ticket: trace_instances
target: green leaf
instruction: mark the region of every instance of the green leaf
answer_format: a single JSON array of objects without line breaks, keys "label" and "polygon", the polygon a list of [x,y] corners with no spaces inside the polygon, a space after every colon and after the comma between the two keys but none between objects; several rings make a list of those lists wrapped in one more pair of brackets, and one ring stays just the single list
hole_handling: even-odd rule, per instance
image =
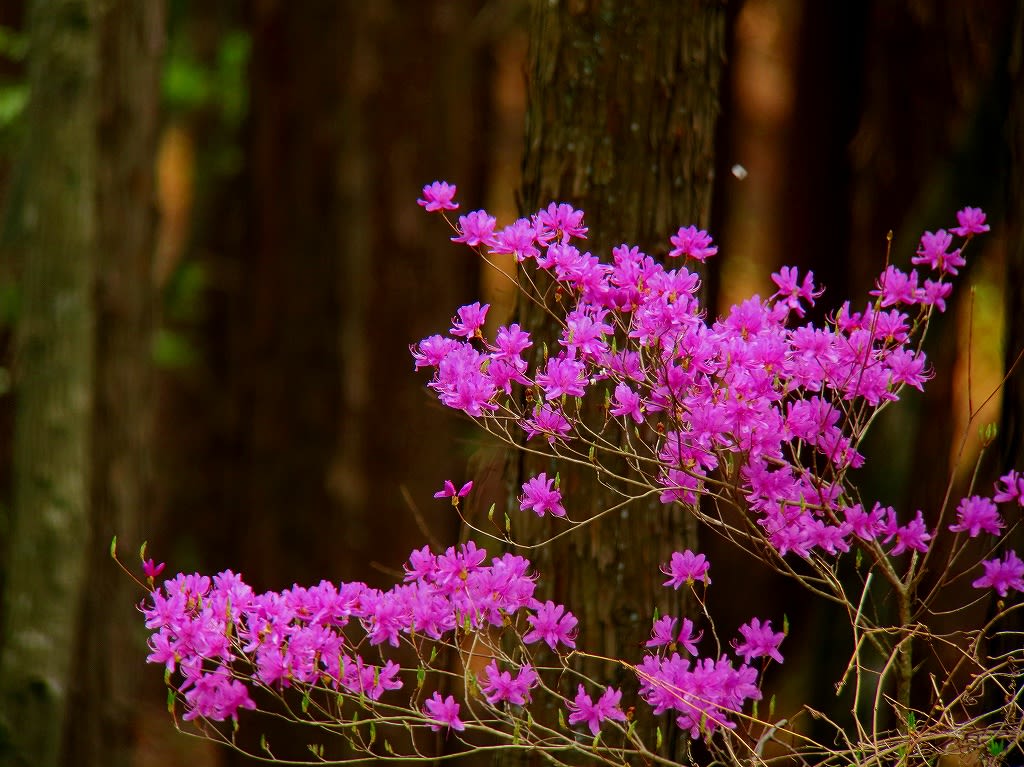
[{"label": "green leaf", "polygon": [[115,535],[112,540],[110,546],[110,555],[113,559],[117,560],[117,536]]},{"label": "green leaf", "polygon": [[269,748],[265,734],[261,734],[259,744],[260,750],[265,752],[269,754],[270,752]]},{"label": "green leaf", "polygon": [[663,742],[663,733],[661,728],[659,724],[656,730],[656,750],[660,750],[662,746]]},{"label": "green leaf", "polygon": [[417,669],[417,688],[422,688],[425,681],[426,670],[422,664]]},{"label": "green leaf", "polygon": [[140,547],[139,556],[141,561],[145,562],[147,546],[148,542],[144,541]]},{"label": "green leaf", "polygon": [[496,503],[492,503],[488,510],[487,517],[489,521],[493,522],[493,518],[495,511],[496,507]]}]

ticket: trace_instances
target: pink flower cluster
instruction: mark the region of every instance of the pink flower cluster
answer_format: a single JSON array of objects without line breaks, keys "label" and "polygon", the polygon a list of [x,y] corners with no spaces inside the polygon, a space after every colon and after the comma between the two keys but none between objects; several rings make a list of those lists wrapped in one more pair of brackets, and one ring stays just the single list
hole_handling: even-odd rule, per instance
[{"label": "pink flower cluster", "polygon": [[[606,401],[606,413],[629,427],[649,426],[643,445],[659,468],[651,480],[661,486],[661,501],[695,505],[709,473],[727,463],[735,467],[733,481],[769,542],[781,556],[845,553],[855,540],[886,543],[889,555],[926,551],[935,532],[927,529],[921,512],[902,522],[892,509],[865,513],[846,490],[846,471],[865,462],[856,447],[873,410],[897,399],[905,386],[921,390],[931,374],[914,332],[933,310],[944,311],[952,286],[947,280],[964,262],[961,248],[953,248],[953,234],[967,239],[987,230],[984,212],[970,207],[959,212],[957,228],[925,233],[912,263],[932,269],[930,277],[888,266],[877,282],[873,301],[856,311],[847,301],[822,326],[798,322],[822,294],[811,274],[786,267],[772,277],[778,290],[766,300],[755,296],[731,308],[723,317],[709,322],[698,299],[699,277],[684,266],[669,268],[627,244],[613,249],[609,264],[573,244],[586,234],[581,211],[555,203],[498,231],[494,218],[481,210],[459,218],[457,241],[473,245],[485,255],[507,253],[549,274],[559,287],[556,319],[563,328],[556,345],[537,360],[523,356],[534,344],[528,332],[516,325],[501,326],[492,340],[456,324],[450,337],[431,336],[412,348],[416,367],[433,371],[429,385],[443,403],[478,419],[517,424],[529,440],[540,437],[555,449],[587,438],[578,416],[580,400],[590,396]],[[524,482],[520,508],[564,517],[560,496],[545,474]],[[707,233],[688,226],[672,237],[670,254],[701,262],[718,252]],[[460,309],[458,314],[479,315],[479,303]],[[967,530],[988,529],[985,523],[973,523]]]},{"label": "pink flower cluster", "polygon": [[[778,649],[785,636],[784,632],[773,632],[770,620],[753,619],[739,628],[742,640],[733,640],[734,653],[744,661],[737,667],[725,654],[715,658],[698,658],[698,645],[703,635],[689,618],[684,618],[677,633],[678,618],[668,615],[655,620],[647,647],[655,649],[655,653],[645,656],[637,668],[641,696],[652,708],[655,715],[671,710],[678,712],[676,722],[680,728],[689,732],[692,738],[709,737],[720,727],[731,729],[736,726],[730,716],[742,710],[746,700],[760,700],[762,696],[758,684],[758,670],[749,664],[754,658],[767,658],[782,664],[783,658]],[[688,551],[675,553],[661,571],[671,576],[664,586],[678,588],[684,585],[691,588],[699,581],[710,586],[709,565],[704,555]],[[694,658],[693,662],[679,653],[679,649]]]},{"label": "pink flower cluster", "polygon": [[[538,343],[518,324],[503,325],[491,336],[484,331],[489,306],[473,303],[457,309],[447,335],[433,335],[411,348],[416,368],[431,371],[429,385],[442,403],[509,437],[517,429],[543,453],[587,455],[594,464],[621,447],[601,438],[581,417],[585,397],[603,404],[604,418],[630,434],[631,462],[664,504],[696,505],[714,472],[715,490],[746,506],[755,529],[778,557],[836,557],[858,546],[876,559],[927,552],[936,535],[1000,536],[1008,526],[999,505],[1024,507],[1024,478],[1014,470],[1000,478],[991,496],[971,495],[958,502],[955,523],[930,530],[921,511],[903,520],[891,506],[861,504],[848,474],[865,462],[857,447],[876,410],[932,377],[918,341],[932,311],[944,311],[953,286],[946,280],[965,264],[962,243],[988,230],[982,210],[965,207],[951,231],[926,232],[911,263],[930,274],[887,266],[862,310],[846,302],[819,326],[802,320],[823,293],[810,274],[786,266],[771,277],[778,290],[765,300],[756,295],[710,321],[699,301],[700,278],[686,267],[718,253],[708,233],[686,226],[671,237],[672,269],[627,244],[613,249],[609,264],[576,246],[587,234],[581,210],[555,203],[502,229],[484,210],[458,217],[455,240],[488,255],[512,255],[524,268],[523,290],[553,314],[561,330],[554,342]],[[143,561],[150,597],[140,608],[151,632],[149,662],[162,665],[185,708],[184,719],[237,720],[241,710],[254,708],[253,689],[318,688],[367,703],[404,688],[408,673],[417,673],[417,689],[396,719],[437,731],[462,732],[473,725],[456,695],[421,691],[426,666],[408,670],[386,656],[390,648],[442,642],[458,647],[457,632],[513,631],[525,658],[496,657],[476,675],[477,703],[508,714],[555,690],[542,684],[543,667],[533,666],[533,649],[559,654],[576,649],[578,620],[563,604],[537,599],[529,561],[511,554],[491,558],[472,542],[435,553],[427,547],[411,552],[401,582],[385,592],[358,582],[299,587],[257,594],[230,570],[212,577],[180,574],[155,587],[164,565]],[[699,657],[704,633],[691,618],[657,616],[637,672],[640,696],[657,715],[672,711],[678,726],[696,740],[733,727],[745,704],[760,699],[759,668],[784,660],[779,648],[786,635],[758,617],[739,627],[730,656],[716,640],[715,657]],[[584,725],[597,737],[605,723],[626,723],[619,689],[607,686],[595,698],[579,683],[574,699],[560,698],[570,725]],[[522,482],[519,508],[570,523],[557,474],[540,473]],[[666,587],[707,590],[712,585],[705,555],[683,550],[662,565]],[[973,587],[1024,592],[1024,561],[1011,549],[984,563]],[[419,204],[429,211],[457,211],[456,187],[440,180],[424,187]],[[457,508],[474,486],[447,481],[435,495]]]},{"label": "pink flower cluster", "polygon": [[[406,565],[404,582],[384,592],[358,582],[300,587],[257,594],[230,570],[213,577],[180,574],[151,591],[149,599],[141,608],[151,633],[149,662],[165,666],[169,681],[176,671],[181,680],[174,685],[186,705],[184,719],[237,720],[240,710],[256,708],[249,692],[255,687],[311,689],[317,687],[371,701],[403,687],[402,666],[377,652],[383,663],[372,663],[363,658],[369,648],[398,646],[402,638],[446,639],[454,632],[515,626],[525,646],[542,642],[554,652],[574,649],[577,618],[562,605],[533,598],[535,582],[527,560],[508,553],[485,564],[486,552],[471,542],[436,554],[425,547],[412,553]],[[676,647],[696,657],[702,634],[688,618],[677,633],[678,618],[664,616],[656,621],[648,647],[654,651],[637,668],[641,697],[659,713],[669,709],[679,711],[679,724],[695,737],[710,735],[717,726],[733,727],[729,715],[740,710],[745,701],[761,697],[751,659],[763,657],[783,662],[777,648],[785,636],[756,618],[739,629],[742,640],[733,641],[735,652],[744,662],[737,669],[728,658],[680,660]],[[490,707],[530,705],[541,675],[529,662],[503,671],[495,658],[479,673],[478,686]],[[574,699],[566,702],[570,724],[586,724],[595,736],[605,721],[625,722],[619,689],[606,688],[595,703],[581,684]],[[459,701],[435,691],[417,711],[422,723],[432,729],[465,730]],[[676,554],[663,570],[690,575],[683,583],[708,582],[705,556],[687,551]]]},{"label": "pink flower cluster", "polygon": [[[552,648],[571,646],[576,619],[560,605],[533,599],[535,580],[525,559],[508,553],[485,564],[486,552],[471,542],[434,555],[427,547],[413,552],[406,566],[405,581],[384,592],[359,582],[336,584],[324,581],[318,585],[257,594],[229,570],[214,577],[181,574],[154,589],[141,609],[151,633],[148,660],[182,676],[177,688],[186,704],[185,720],[200,717],[216,721],[238,717],[238,710],[255,707],[249,693],[251,685],[284,688],[296,685],[320,686],[377,701],[386,691],[402,688],[401,667],[390,659],[379,665],[363,659],[365,648],[383,645],[398,647],[402,637],[418,636],[438,640],[459,628],[503,627],[505,620],[523,612],[531,629],[522,639],[526,644],[543,641]],[[525,697],[536,678],[521,670],[515,692],[507,692],[497,698],[516,699]],[[440,701],[431,715],[448,708]]]}]

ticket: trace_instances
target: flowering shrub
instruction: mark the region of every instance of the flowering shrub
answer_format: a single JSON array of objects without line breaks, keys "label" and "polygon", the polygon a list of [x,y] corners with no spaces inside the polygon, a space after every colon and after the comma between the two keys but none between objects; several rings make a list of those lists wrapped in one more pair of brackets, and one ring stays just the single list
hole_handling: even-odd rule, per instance
[{"label": "flowering shrub", "polygon": [[[652,744],[637,735],[637,718],[668,714],[670,723],[725,760],[759,764],[766,752],[865,764],[983,749],[994,758],[1019,737],[1021,723],[1015,667],[1024,654],[988,655],[1011,592],[1024,591],[1024,564],[1013,550],[996,550],[1024,507],[1024,477],[1011,470],[988,495],[977,492],[939,509],[904,513],[859,494],[853,474],[865,461],[861,445],[876,417],[909,387],[921,390],[932,375],[921,347],[932,313],[945,310],[967,241],[989,229],[980,209],[964,208],[954,229],[923,235],[909,271],[888,264],[863,308],[846,302],[822,325],[802,321],[822,292],[811,275],[786,267],[771,277],[778,290],[766,300],[755,295],[712,322],[700,308],[698,276],[685,266],[718,252],[707,233],[688,226],[673,236],[666,265],[625,244],[613,249],[610,264],[576,247],[587,234],[582,212],[562,203],[501,228],[484,210],[457,217],[454,240],[489,256],[513,254],[522,296],[553,316],[559,331],[549,346],[514,322],[484,336],[488,306],[476,303],[458,308],[448,334],[428,337],[411,348],[416,368],[431,373],[428,385],[440,399],[510,445],[594,470],[628,502],[654,495],[664,504],[680,504],[714,530],[823,599],[847,608],[855,650],[845,677],[854,679],[853,726],[840,727],[825,746],[776,721],[761,720],[762,672],[768,663],[783,663],[782,645],[790,628],[776,616],[754,616],[723,644],[706,611],[712,565],[701,552],[677,551],[662,567],[666,588],[693,590],[701,615],[653,615],[651,636],[639,658],[612,659],[636,676],[639,700],[624,701],[622,691],[585,677],[568,662],[577,648],[577,619],[567,607],[541,598],[530,562],[513,553],[490,556],[472,541],[437,553],[426,547],[409,555],[403,582],[384,592],[355,582],[256,594],[230,570],[213,577],[181,574],[156,586],[160,565],[143,562],[150,595],[141,607],[151,636],[149,662],[164,665],[173,711],[202,724],[207,735],[231,741],[230,731],[209,724],[249,716],[255,688],[276,697],[283,715],[316,728],[316,738],[338,737],[348,749],[335,759],[360,759],[370,754],[428,758],[427,733],[438,733],[474,748],[529,749],[559,763],[575,750],[607,762],[662,761],[662,728]],[[983,626],[937,636],[927,626],[939,590],[966,575],[979,597],[997,593],[996,618]],[[593,519],[561,494],[559,476],[542,472],[523,481],[518,507],[570,528]],[[927,707],[912,708],[913,647],[940,643],[958,654],[950,680],[936,680]],[[455,186],[437,182],[424,187],[420,206],[444,214],[458,209]],[[437,495],[458,510],[473,486],[447,480]],[[889,587],[895,610],[877,610],[869,594],[880,580]],[[999,710],[978,710],[976,702],[996,688],[1003,692]],[[600,405],[600,419],[583,417],[588,399]],[[324,745],[316,743],[313,761],[326,759]],[[927,571],[935,577],[927,590],[919,588]]]}]

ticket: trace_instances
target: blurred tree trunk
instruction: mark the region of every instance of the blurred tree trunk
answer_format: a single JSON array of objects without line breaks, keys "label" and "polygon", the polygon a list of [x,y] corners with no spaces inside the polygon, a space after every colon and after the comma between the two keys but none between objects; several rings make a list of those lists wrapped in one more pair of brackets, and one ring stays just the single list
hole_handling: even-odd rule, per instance
[{"label": "blurred tree trunk", "polygon": [[[856,296],[863,296],[884,267],[885,230],[895,230],[891,261],[901,268],[907,268],[922,231],[955,226],[955,211],[969,204],[991,211],[998,203],[1005,158],[1002,138],[1011,91],[1006,75],[1013,41],[1014,4],[1008,3],[973,3],[966,0],[932,5],[907,1],[873,4],[869,15],[862,118],[851,148],[853,172],[850,278]],[[970,281],[991,243],[985,238],[969,247],[966,267],[960,270],[948,312],[934,315],[924,349],[935,374],[921,397],[912,391],[879,421],[863,453],[886,456],[884,462],[869,463],[862,480],[864,496],[892,504],[907,518],[921,508],[930,527],[936,523],[950,483],[953,504],[966,493],[974,458],[956,467],[952,448],[964,438],[959,410],[963,405],[955,375],[971,360],[961,341],[961,328],[973,322]],[[971,579],[961,579],[943,588],[925,619],[936,636],[945,636],[983,621],[986,605],[969,586]],[[914,660],[926,670],[916,676],[914,696],[922,702],[932,696],[931,676],[943,676],[959,650],[939,641],[915,643]],[[920,591],[926,593],[942,569],[925,572]],[[969,451],[976,445],[979,423],[973,424],[966,436]],[[932,555],[937,564],[948,553],[937,548]],[[989,392],[973,391],[974,405]],[[979,481],[975,492],[984,492],[985,482]],[[1008,306],[1008,322],[1017,321]],[[954,605],[972,605],[954,612]]]},{"label": "blurred tree trunk", "polygon": [[[1004,385],[997,443],[993,449],[989,477],[994,479],[1013,469],[1024,470],[1024,366],[1019,358],[1024,351],[1024,2],[1017,1],[1015,17],[1009,26],[1013,42],[1008,60],[1007,74],[1009,81],[1010,104],[1004,132],[1008,163],[1006,197],[1006,268],[1004,288],[1004,338],[1005,370],[1012,373]],[[1010,610],[998,628],[1003,632],[993,640],[990,655],[997,656],[1018,650],[1024,627],[1024,617],[1019,610]],[[1012,527],[1004,540],[1004,547],[1024,555],[1024,530],[1019,524]],[[986,702],[990,711],[1004,704],[1006,694],[997,689],[991,689]],[[1008,754],[1008,763],[1021,761],[1022,746],[1018,742]],[[990,615],[997,609],[995,605],[989,605]],[[1018,678],[1017,687],[1019,692],[1021,683]]]},{"label": "blurred tree trunk", "polygon": [[[259,590],[328,578],[390,583],[411,549],[424,544],[425,534],[402,495],[403,484],[422,511],[427,532],[449,544],[457,534],[457,517],[430,497],[444,479],[463,474],[465,458],[458,450],[423,450],[423,444],[452,445],[464,426],[431,402],[413,368],[408,345],[445,328],[455,306],[472,300],[478,267],[448,242],[443,224],[416,207],[422,185],[442,176],[459,182],[461,198],[480,208],[487,161],[490,62],[485,38],[472,36],[479,0],[432,0],[414,3],[319,2],[298,4],[264,0],[219,16],[211,9],[196,10],[214,38],[231,28],[252,42],[247,75],[248,109],[235,150],[237,170],[221,178],[198,206],[186,266],[200,265],[208,280],[201,319],[190,332],[201,359],[198,368],[165,374],[159,423],[166,459],[176,470],[161,481],[159,502],[167,521],[163,538],[180,537],[178,509],[186,510],[195,545],[177,548],[187,558],[191,547],[205,569],[234,568]],[[283,728],[265,732],[278,757],[309,755],[302,735]],[[240,731],[247,745],[258,750],[261,722]]]},{"label": "blurred tree trunk", "polygon": [[[429,535],[435,543],[451,544],[458,533],[458,520],[449,507],[433,502],[432,495],[445,479],[463,477],[468,451],[463,442],[476,436],[469,424],[436,405],[413,370],[408,346],[433,333],[443,332],[456,306],[475,300],[479,276],[478,260],[447,242],[448,230],[437,217],[425,215],[414,203],[423,185],[441,177],[457,183],[464,212],[484,206],[483,193],[491,172],[494,83],[491,39],[508,31],[487,26],[480,0],[424,0],[414,3],[369,3],[347,2],[344,54],[336,65],[342,74],[338,218],[343,237],[339,283],[338,351],[342,372],[342,402],[330,479],[331,493],[348,515],[345,546],[355,562],[371,559],[394,569]],[[419,525],[401,492],[404,486],[421,511]]]},{"label": "blurred tree trunk", "polygon": [[29,20],[32,48],[29,70],[32,97],[24,157],[26,186],[18,220],[23,239],[23,307],[18,324],[15,505],[10,539],[0,671],[0,714],[4,724],[2,763],[33,765],[128,765],[132,762],[134,685],[143,656],[135,638],[130,583],[110,562],[107,550],[114,533],[137,546],[139,517],[147,509],[150,273],[153,227],[153,173],[163,30],[162,3],[40,2],[31,5]]},{"label": "blurred tree trunk", "polygon": [[134,717],[145,654],[137,636],[138,615],[129,606],[139,598],[138,589],[109,561],[108,546],[114,534],[127,545],[123,553],[126,564],[135,565],[134,555],[152,513],[152,405],[154,377],[151,356],[154,297],[152,276],[155,230],[154,170],[160,109],[160,80],[165,31],[163,2],[108,0],[98,4],[95,19],[98,39],[97,110],[93,139],[96,153],[95,200],[96,204],[95,337],[93,430],[90,438],[91,486],[85,581],[78,613],[77,638],[70,689],[74,725],[66,730],[64,741],[65,763],[86,767],[127,767],[133,763],[136,730]]},{"label": "blurred tree trunk", "polygon": [[1010,26],[1013,44],[1008,60],[1011,98],[1007,123],[1004,134],[1007,138],[1009,159],[1006,218],[1007,230],[1005,297],[1005,369],[1015,371],[1004,387],[1001,421],[999,432],[998,470],[1000,474],[1011,469],[1024,467],[1024,366],[1013,367],[1024,349],[1024,3],[1016,2],[1016,17]]},{"label": "blurred tree trunk", "polygon": [[83,543],[88,539],[95,324],[92,296],[96,250],[95,189],[97,156],[93,139],[97,109],[97,28],[92,5],[84,0],[39,0],[30,5],[28,27],[31,41],[29,129],[25,148],[26,186],[18,223],[23,237],[22,311],[18,326],[18,406],[15,431],[15,500],[10,534],[0,669],[0,757],[5,765],[60,765],[63,733],[76,714],[69,707],[68,691],[74,674],[75,626],[87,557]]},{"label": "blurred tree trunk", "polygon": [[[323,578],[391,581],[392,575],[368,571],[370,561],[395,569],[425,537],[403,498],[402,484],[419,503],[444,479],[461,473],[465,457],[454,451],[422,451],[424,439],[455,442],[455,419],[431,404],[412,368],[408,344],[443,328],[455,305],[470,300],[478,273],[475,263],[458,260],[435,219],[422,214],[414,204],[423,184],[443,175],[460,181],[461,194],[480,203],[486,164],[489,65],[483,42],[460,39],[472,25],[479,1],[403,3],[290,3],[267,0],[236,16],[251,38],[249,109],[241,140],[241,172],[219,188],[208,213],[197,209],[199,230],[186,260],[202,263],[209,280],[203,324],[195,337],[204,369],[167,377],[160,420],[180,482],[162,482],[162,509],[192,508],[203,566],[237,568],[261,589]],[[438,539],[454,538],[457,522],[439,506],[423,504],[427,526]]]},{"label": "blurred tree trunk", "polygon": [[[980,4],[967,1],[930,5],[909,1],[873,4],[869,20],[861,123],[851,145],[853,215],[849,271],[854,296],[864,296],[884,267],[885,232],[894,229],[893,261],[906,268],[922,231],[955,225],[954,211],[968,204],[989,208],[998,198],[1003,142],[998,138],[1005,122],[1008,93],[1005,74],[1011,40],[1012,3]],[[961,434],[954,434],[954,371],[961,363],[957,332],[969,308],[967,278],[983,251],[972,246],[966,269],[959,276],[956,298],[947,313],[935,316],[925,348],[936,374],[922,398],[912,396],[880,423],[870,442],[886,446],[887,464],[871,474],[871,495],[897,503],[909,514],[920,507],[927,515],[939,512],[951,466],[950,446],[959,442]],[[923,475],[937,478],[925,484],[912,480]]]},{"label": "blurred tree trunk", "polygon": [[[586,212],[589,250],[607,259],[613,246],[626,241],[657,257],[668,253],[670,236],[682,225],[709,226],[715,170],[715,144],[726,39],[725,3],[696,1],[670,4],[640,0],[611,3],[594,2],[534,3],[530,25],[527,119],[520,214],[528,215],[551,201],[567,201]],[[649,635],[653,608],[678,615],[683,608],[677,593],[664,588],[659,567],[673,551],[696,546],[694,522],[679,509],[654,503],[633,506],[536,553],[533,558],[554,599],[565,603],[580,618],[580,646],[607,657],[634,658]],[[573,513],[584,516],[610,506],[615,500],[594,481],[593,473],[560,469],[563,494]],[[625,670],[587,661],[580,668],[592,678],[636,690],[636,683]],[[509,505],[525,479],[541,471],[552,472],[549,462],[521,458],[510,474]],[[526,514],[515,518],[514,532],[521,540],[536,541],[552,531],[543,521]],[[533,331],[548,320],[523,306],[519,320]],[[641,725],[641,734],[651,735],[654,728]],[[665,743],[671,754],[673,726]]]}]

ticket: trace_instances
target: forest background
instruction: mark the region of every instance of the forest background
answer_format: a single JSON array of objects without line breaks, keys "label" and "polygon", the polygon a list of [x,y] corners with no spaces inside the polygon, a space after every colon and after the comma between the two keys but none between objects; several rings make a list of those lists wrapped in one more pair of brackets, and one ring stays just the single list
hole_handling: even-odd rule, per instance
[{"label": "forest background", "polygon": [[[327,579],[389,584],[412,548],[456,541],[459,521],[431,496],[448,477],[500,484],[509,464],[471,428],[432,402],[412,368],[408,344],[446,328],[454,307],[483,297],[497,323],[514,312],[512,292],[448,242],[441,226],[414,205],[422,184],[441,177],[457,183],[466,210],[484,206],[509,223],[544,190],[588,210],[588,224],[603,232],[616,214],[594,211],[597,185],[523,184],[538,118],[524,129],[540,71],[587,72],[588,56],[621,57],[611,69],[646,65],[637,52],[660,45],[656,25],[625,28],[629,48],[538,45],[596,29],[604,17],[643,18],[648,3],[435,0],[376,2],[6,0],[0,11],[0,594],[0,764],[217,765],[235,758],[176,734],[167,720],[159,673],[143,666],[145,647],[132,586],[111,564],[106,550],[115,533],[126,551],[142,543],[177,570],[235,568],[258,590]],[[679,4],[682,23],[716,13],[722,25],[704,47],[719,82],[701,129],[711,137],[709,194],[670,229],[693,222],[715,233],[723,254],[706,280],[711,311],[771,287],[768,274],[784,264],[812,270],[828,289],[821,313],[848,297],[865,297],[884,262],[887,230],[905,261],[921,230],[948,226],[962,205],[984,206],[994,227],[963,279],[970,283],[929,339],[928,354],[939,373],[929,391],[887,417],[874,438],[890,458],[866,485],[901,508],[928,508],[940,484],[911,481],[950,472],[971,394],[988,394],[1024,343],[1023,179],[1024,145],[1024,4],[1017,2],[747,0]],[[828,617],[803,615],[805,646],[791,647],[781,697],[808,701],[812,682],[829,664]],[[1023,464],[1024,385],[1017,375],[983,418],[1002,424],[985,476]],[[751,604],[786,606],[788,587],[736,567]],[[593,142],[628,131],[632,115],[608,113],[590,127]],[[542,119],[571,126],[584,121],[571,110],[552,110]],[[618,169],[625,198],[645,167]]]}]

